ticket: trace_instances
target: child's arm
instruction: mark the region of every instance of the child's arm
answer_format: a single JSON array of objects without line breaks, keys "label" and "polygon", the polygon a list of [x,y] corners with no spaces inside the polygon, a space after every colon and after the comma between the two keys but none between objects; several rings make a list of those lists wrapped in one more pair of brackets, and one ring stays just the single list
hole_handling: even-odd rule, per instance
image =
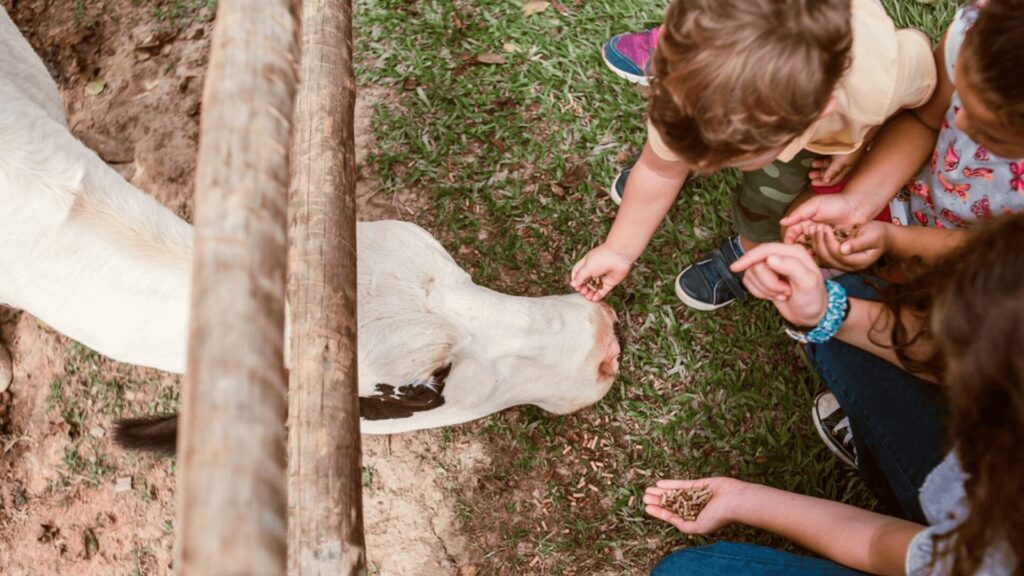
[{"label": "child's arm", "polygon": [[[621,205],[608,236],[604,243],[588,252],[573,268],[571,278],[572,287],[593,302],[605,297],[611,289],[623,280],[636,260],[642,253],[678,195],[679,191],[690,170],[684,161],[670,161],[660,158],[647,142],[631,172],[624,191]],[[599,287],[592,286],[587,283],[592,278],[600,279]]]},{"label": "child's arm", "polygon": [[903,259],[909,259],[915,257],[921,258],[925,263],[930,264],[956,249],[970,237],[970,232],[966,230],[952,229],[944,229],[920,226],[899,226],[889,225],[890,229],[887,235],[887,253],[896,258]]},{"label": "child's arm", "polygon": [[680,161],[668,161],[657,155],[648,142],[644,148],[631,173],[623,194],[622,203],[608,237],[606,243],[631,256],[633,260],[637,259],[643,252],[650,240],[676,199],[682,185],[689,173],[687,163]]},{"label": "child's arm", "polygon": [[[911,541],[924,527],[917,524],[832,501],[798,494],[729,478],[709,478],[700,480],[662,480],[654,487],[647,488],[644,498],[647,514],[673,525],[685,534],[707,534],[735,522],[760,528],[782,536],[807,549],[842,565],[873,574],[905,575],[905,561]],[[661,494],[669,490],[700,488],[711,488],[712,498],[694,521],[686,521],[660,505]]]},{"label": "child's arm", "polygon": [[[934,56],[937,69],[937,87],[928,101],[922,107],[897,114],[885,126],[855,170],[844,191],[838,194],[816,196],[796,208],[779,222],[787,228],[807,220],[845,227],[869,221],[877,215],[895,195],[917,172],[928,159],[934,148],[939,129],[955,88],[946,72],[944,38],[935,49]],[[787,234],[787,241],[793,240]]]}]

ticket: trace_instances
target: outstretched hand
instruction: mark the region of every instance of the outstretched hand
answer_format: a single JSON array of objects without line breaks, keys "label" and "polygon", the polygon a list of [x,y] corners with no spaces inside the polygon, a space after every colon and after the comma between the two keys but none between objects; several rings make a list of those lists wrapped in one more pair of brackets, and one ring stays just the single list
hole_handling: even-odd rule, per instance
[{"label": "outstretched hand", "polygon": [[596,302],[601,300],[628,275],[633,263],[632,259],[613,250],[606,243],[598,246],[591,250],[578,262],[574,266],[571,273],[571,286],[588,300]]},{"label": "outstretched hand", "polygon": [[780,220],[780,225],[787,229],[783,240],[787,243],[794,243],[798,235],[802,233],[804,223],[823,223],[838,227],[850,228],[867,220],[860,213],[862,207],[853,202],[845,192],[835,194],[821,194],[810,197],[797,206],[788,214]]},{"label": "outstretched hand", "polygon": [[771,301],[787,321],[799,326],[816,326],[827,311],[828,296],[820,270],[807,250],[801,246],[792,244],[766,243],[753,248],[729,267],[735,273],[745,273],[743,281],[749,292],[757,298]]},{"label": "outstretched hand", "polygon": [[[693,480],[660,480],[653,486],[647,488],[644,495],[645,511],[648,515],[673,525],[683,534],[710,534],[736,521],[733,512],[736,508],[734,504],[747,483],[724,476]],[[695,520],[685,520],[674,512],[661,506],[661,499],[663,494],[672,490],[685,490],[706,488],[711,490],[713,496]]]}]

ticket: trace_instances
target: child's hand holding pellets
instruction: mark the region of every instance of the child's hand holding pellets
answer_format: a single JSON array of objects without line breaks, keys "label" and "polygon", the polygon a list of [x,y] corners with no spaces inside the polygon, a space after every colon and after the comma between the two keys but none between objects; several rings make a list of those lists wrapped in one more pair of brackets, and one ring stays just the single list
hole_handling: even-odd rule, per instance
[{"label": "child's hand holding pellets", "polygon": [[652,517],[670,524],[684,534],[709,534],[736,521],[735,514],[738,506],[742,506],[743,493],[748,484],[732,478],[722,477],[710,477],[701,479],[687,480],[659,480],[655,485],[647,487],[643,499],[646,513]]},{"label": "child's hand holding pellets", "polygon": [[696,488],[676,490],[668,490],[661,495],[661,506],[674,512],[684,520],[689,521],[695,521],[703,509],[711,499],[713,494],[710,489],[706,487]]},{"label": "child's hand holding pellets", "polygon": [[889,230],[893,225],[877,221],[871,221],[864,224],[854,225],[850,229],[806,222],[801,225],[799,232],[787,233],[787,242],[797,243],[812,251],[820,266],[847,271],[858,271],[867,268],[876,262],[889,248]]}]

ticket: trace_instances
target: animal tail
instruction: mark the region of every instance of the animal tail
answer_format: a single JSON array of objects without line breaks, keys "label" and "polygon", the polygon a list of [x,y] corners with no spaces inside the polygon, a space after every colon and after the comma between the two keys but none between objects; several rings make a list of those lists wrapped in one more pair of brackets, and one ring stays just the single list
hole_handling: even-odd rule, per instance
[{"label": "animal tail", "polygon": [[166,456],[174,456],[176,452],[176,442],[178,414],[173,414],[121,419],[117,420],[114,425],[114,439],[117,444],[126,449],[131,450],[150,452]]}]

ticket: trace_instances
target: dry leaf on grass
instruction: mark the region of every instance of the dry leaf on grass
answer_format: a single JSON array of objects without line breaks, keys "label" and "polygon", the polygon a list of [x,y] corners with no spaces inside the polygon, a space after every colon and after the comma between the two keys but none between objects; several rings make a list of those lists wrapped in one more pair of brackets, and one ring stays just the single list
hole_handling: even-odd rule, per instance
[{"label": "dry leaf on grass", "polygon": [[506,63],[505,57],[499,54],[491,53],[483,53],[475,57],[476,62],[484,64],[488,64],[497,65]]},{"label": "dry leaf on grass", "polygon": [[566,169],[561,178],[557,183],[560,186],[564,188],[571,188],[575,186],[586,179],[589,174],[589,166],[585,163],[578,163],[570,166]]},{"label": "dry leaf on grass", "polygon": [[546,10],[550,6],[550,2],[542,0],[529,0],[524,3],[522,8],[523,10],[524,16],[528,16],[542,12]]}]

